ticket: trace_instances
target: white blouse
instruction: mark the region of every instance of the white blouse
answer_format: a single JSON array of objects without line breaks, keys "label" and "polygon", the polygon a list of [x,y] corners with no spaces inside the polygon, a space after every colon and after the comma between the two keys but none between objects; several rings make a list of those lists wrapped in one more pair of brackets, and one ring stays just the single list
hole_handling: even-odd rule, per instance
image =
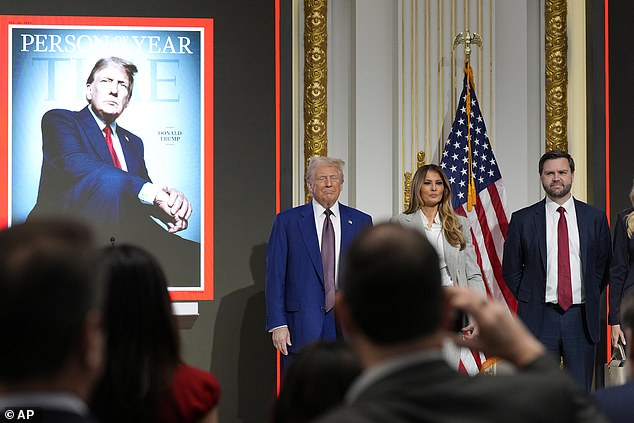
[{"label": "white blouse", "polygon": [[441,272],[442,286],[452,286],[454,285],[450,277],[444,254],[444,236],[438,212],[435,216],[431,227],[428,226],[428,220],[419,208],[417,212],[421,218],[425,231],[426,236],[438,254],[440,270]]}]

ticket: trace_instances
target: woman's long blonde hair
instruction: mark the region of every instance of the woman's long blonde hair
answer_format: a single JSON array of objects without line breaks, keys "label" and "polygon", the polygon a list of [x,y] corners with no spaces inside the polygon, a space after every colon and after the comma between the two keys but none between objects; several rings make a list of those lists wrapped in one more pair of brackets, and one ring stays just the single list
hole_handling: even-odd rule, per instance
[{"label": "woman's long blonde hair", "polygon": [[440,176],[442,180],[444,188],[442,199],[438,205],[438,212],[444,235],[449,244],[462,250],[466,247],[466,241],[461,230],[462,226],[453,210],[451,203],[451,189],[446,176],[442,169],[438,165],[432,164],[421,166],[416,172],[411,183],[411,196],[408,208],[405,210],[405,214],[413,214],[424,206],[421,194],[421,188],[428,172],[433,171],[437,172]]},{"label": "woman's long blonde hair", "polygon": [[[632,211],[626,216],[626,220],[625,222],[626,224],[628,237],[631,239],[633,234],[634,234],[634,211]],[[632,204],[633,206],[634,204],[634,184],[633,184],[629,197]]]}]

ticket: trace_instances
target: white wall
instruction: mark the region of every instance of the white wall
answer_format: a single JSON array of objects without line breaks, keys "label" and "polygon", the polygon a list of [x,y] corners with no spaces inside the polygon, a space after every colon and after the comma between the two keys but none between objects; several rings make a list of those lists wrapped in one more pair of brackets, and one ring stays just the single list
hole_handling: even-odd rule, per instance
[{"label": "white wall", "polygon": [[[398,195],[400,190],[398,148],[398,105],[399,99],[398,70],[398,2],[393,0],[330,0],[329,5],[329,99],[328,123],[329,155],[344,158],[347,163],[345,188],[342,201],[370,213],[376,221],[384,220],[400,209]],[[542,195],[537,172],[537,162],[544,149],[543,134],[543,17],[540,0],[498,0],[493,3],[493,31],[494,41],[493,70],[494,78],[492,119],[488,124],[494,150],[505,182],[509,213],[538,200]],[[298,140],[298,149],[303,145],[303,140]]]},{"label": "white wall", "polygon": [[542,195],[537,168],[539,158],[544,151],[543,80],[543,47],[541,1],[528,0],[504,0],[495,2],[495,51],[494,70],[495,74],[494,97],[495,110],[494,114],[495,136],[493,146],[505,184],[508,209],[511,212],[538,201]]}]

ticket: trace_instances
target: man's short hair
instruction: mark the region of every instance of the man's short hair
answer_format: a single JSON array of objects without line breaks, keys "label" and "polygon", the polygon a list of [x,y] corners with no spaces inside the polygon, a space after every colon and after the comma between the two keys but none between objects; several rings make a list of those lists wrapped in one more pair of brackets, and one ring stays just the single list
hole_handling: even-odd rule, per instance
[{"label": "man's short hair", "polygon": [[563,158],[567,159],[570,167],[571,173],[574,173],[575,169],[575,164],[573,159],[571,155],[565,151],[557,150],[553,150],[543,154],[540,159],[538,168],[540,176],[542,174],[543,168],[545,161],[550,160],[556,159]]},{"label": "man's short hair", "polygon": [[83,333],[87,314],[98,307],[101,295],[98,282],[93,277],[95,252],[92,235],[87,227],[77,222],[59,218],[18,224],[0,231],[0,341],[0,382],[13,383],[39,378],[51,377],[61,370],[76,349]]},{"label": "man's short hair", "polygon": [[91,71],[87,79],[86,84],[93,84],[95,74],[99,71],[109,66],[114,65],[121,67],[127,75],[129,82],[128,94],[127,99],[129,100],[132,96],[134,81],[134,76],[138,70],[136,66],[131,62],[124,59],[118,57],[112,56],[113,57],[102,58],[97,61]]},{"label": "man's short hair", "polygon": [[378,345],[392,345],[415,340],[435,332],[441,326],[441,283],[438,256],[424,235],[413,229],[390,223],[384,223],[363,231],[351,244],[345,255],[342,271],[341,288],[352,318],[360,331],[369,339]]},{"label": "man's short hair", "polygon": [[345,163],[342,159],[320,156],[314,156],[310,158],[308,166],[307,166],[305,179],[308,184],[311,184],[315,181],[313,181],[316,169],[320,167],[330,167],[328,166],[337,167],[341,183],[345,182],[344,181],[344,170]]}]

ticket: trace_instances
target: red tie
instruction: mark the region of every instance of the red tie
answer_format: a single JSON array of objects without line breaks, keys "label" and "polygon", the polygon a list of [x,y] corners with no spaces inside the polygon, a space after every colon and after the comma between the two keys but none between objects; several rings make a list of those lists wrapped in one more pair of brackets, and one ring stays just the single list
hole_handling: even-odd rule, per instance
[{"label": "red tie", "polygon": [[112,132],[110,125],[106,125],[104,129],[105,134],[105,138],[108,148],[109,151],[114,164],[117,168],[122,169],[122,168],[117,155],[114,149],[113,144],[111,132]]},{"label": "red tie", "polygon": [[560,214],[558,225],[558,304],[565,312],[572,304],[572,290],[570,264],[569,241],[567,222],[565,215],[565,209],[561,206],[557,210]]},{"label": "red tie", "polygon": [[321,248],[322,264],[324,277],[325,299],[325,306],[326,312],[330,311],[334,306],[335,298],[335,245],[334,228],[330,217],[333,213],[330,209],[326,209],[324,213],[326,215],[322,232]]}]

